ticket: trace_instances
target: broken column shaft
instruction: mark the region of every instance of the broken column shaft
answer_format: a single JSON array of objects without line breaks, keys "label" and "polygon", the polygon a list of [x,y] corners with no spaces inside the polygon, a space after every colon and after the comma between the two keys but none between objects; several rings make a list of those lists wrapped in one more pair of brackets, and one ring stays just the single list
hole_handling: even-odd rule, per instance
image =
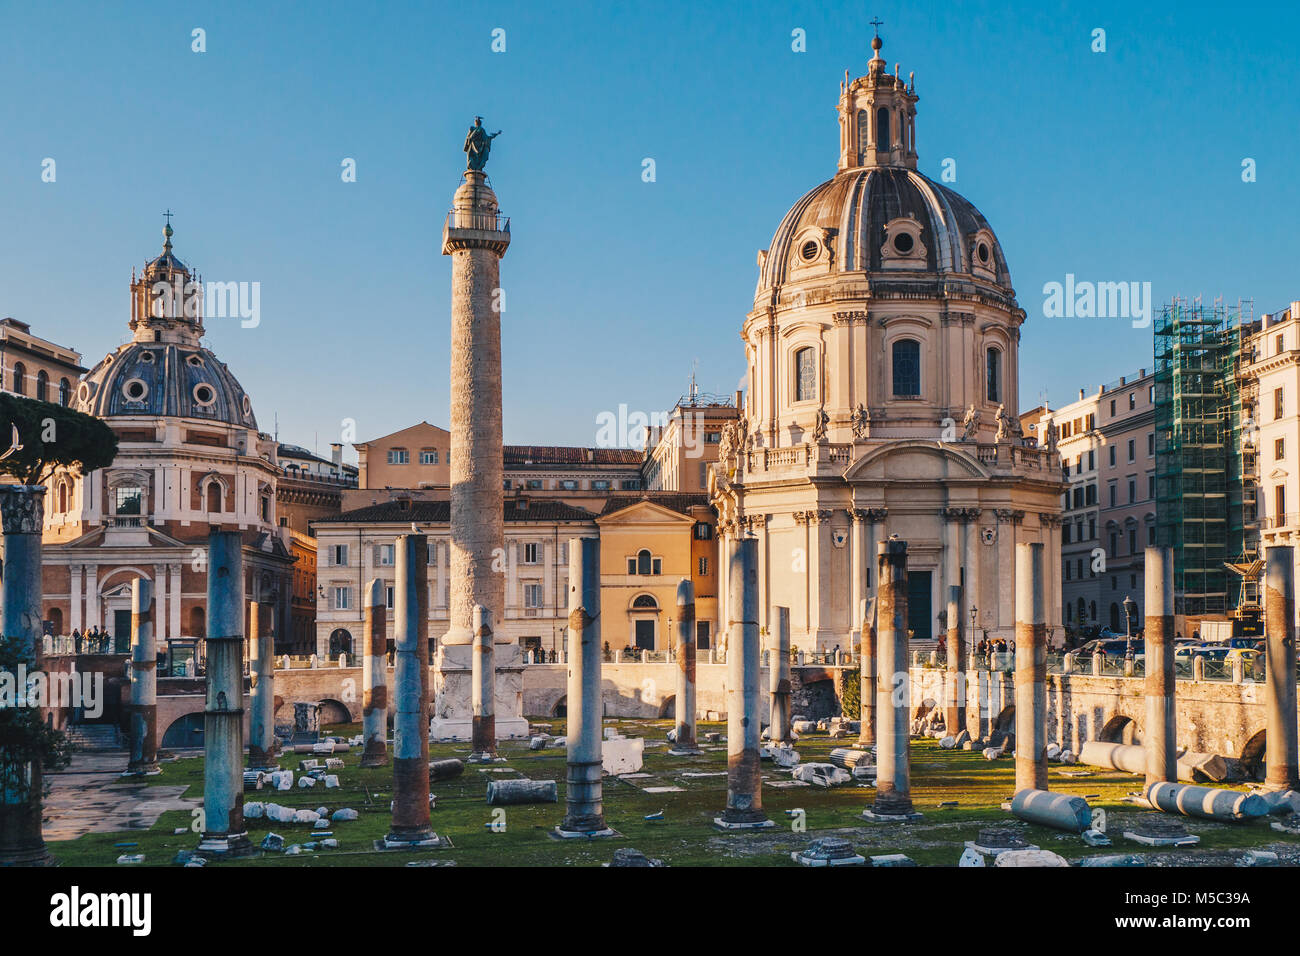
[{"label": "broken column shaft", "polygon": [[1290,545],[1266,548],[1265,601],[1266,704],[1267,720],[1265,740],[1266,788],[1272,790],[1297,789],[1300,785],[1297,772],[1297,694],[1295,629],[1294,550]]},{"label": "broken column shaft", "polygon": [[910,796],[909,736],[910,682],[908,654],[907,542],[894,537],[879,543],[878,560],[877,621],[878,625],[876,699],[877,725],[877,766],[876,797],[869,815],[886,818],[912,815],[913,808]]},{"label": "broken column shaft", "polygon": [[776,610],[775,632],[769,656],[769,680],[770,702],[769,739],[774,744],[791,742],[791,695],[792,689],[790,669],[790,616],[788,607],[778,606]]},{"label": "broken column shaft", "polygon": [[472,708],[471,761],[491,761],[496,756],[496,743],[494,710],[495,678],[493,622],[491,611],[482,605],[475,605],[473,609],[473,624],[472,689],[471,700]]},{"label": "broken column shaft", "polygon": [[252,648],[251,673],[251,704],[248,766],[253,769],[277,770],[276,756],[278,748],[274,730],[275,699],[273,638],[271,628],[273,605],[263,600],[249,602],[248,617]]},{"label": "broken column shaft", "polygon": [[137,577],[133,584],[131,614],[131,698],[129,722],[129,761],[126,773],[130,775],[160,773],[156,756],[157,675],[156,670],[157,653],[152,622],[153,604],[152,584],[148,580]]},{"label": "broken column shaft", "polygon": [[876,744],[876,684],[877,662],[877,598],[863,598],[859,611],[861,621],[859,689],[860,693],[860,722],[858,747],[865,748]]},{"label": "broken column shaft", "polygon": [[694,587],[690,579],[682,579],[678,585],[676,594],[677,616],[675,658],[676,667],[675,722],[675,737],[672,752],[676,754],[698,754],[696,739],[696,660]]},{"label": "broken column shaft", "polygon": [[1174,566],[1172,549],[1165,547],[1147,547],[1145,551],[1144,585],[1145,625],[1144,638],[1145,668],[1146,728],[1144,733],[1146,750],[1145,784],[1177,780],[1174,632]]},{"label": "broken column shaft", "polygon": [[[3,563],[0,578],[0,648],[5,651],[5,669],[14,668],[13,683],[19,684],[17,669],[24,666],[29,673],[38,669],[42,642],[42,539],[44,487],[0,484],[0,524],[3,530]],[[42,830],[42,767],[39,759],[25,759],[0,746],[0,865],[42,865],[52,862],[44,844]],[[33,709],[26,713],[25,732],[35,733],[40,714]]]},{"label": "broken column shaft", "polygon": [[962,589],[961,585],[953,585],[948,588],[947,609],[946,689],[947,699],[945,711],[945,732],[950,735],[958,735],[965,727],[965,648],[963,623],[961,619]]},{"label": "broken column shaft", "polygon": [[729,630],[727,656],[728,787],[726,809],[714,822],[723,829],[755,829],[775,826],[762,811],[760,764],[760,685],[761,651],[758,620],[757,537],[747,536],[731,543],[727,576]]},{"label": "broken column shaft", "polygon": [[1046,608],[1043,545],[1037,542],[1016,544],[1015,603],[1015,742],[1016,790],[1032,789],[1046,791],[1048,787],[1046,745]]},{"label": "broken column shaft", "polygon": [[437,845],[439,840],[430,827],[429,798],[428,616],[427,537],[422,534],[406,534],[397,536],[395,562],[395,701],[392,829],[383,842],[393,848]]},{"label": "broken column shaft", "polygon": [[243,708],[244,586],[242,543],[240,532],[215,530],[209,535],[207,575],[206,693],[204,733],[204,827],[198,850],[218,856],[245,855],[252,852],[243,816]]},{"label": "broken column shaft", "polygon": [[387,676],[386,597],[384,582],[376,578],[371,580],[367,588],[363,622],[363,731],[364,745],[360,763],[362,767],[382,767],[388,764],[387,741],[387,723],[388,699]]},{"label": "broken column shaft", "polygon": [[606,826],[603,812],[602,775],[602,710],[601,683],[602,655],[600,609],[600,540],[595,537],[569,539],[569,609],[568,630],[566,815],[556,831],[560,836],[606,836],[612,833]]}]

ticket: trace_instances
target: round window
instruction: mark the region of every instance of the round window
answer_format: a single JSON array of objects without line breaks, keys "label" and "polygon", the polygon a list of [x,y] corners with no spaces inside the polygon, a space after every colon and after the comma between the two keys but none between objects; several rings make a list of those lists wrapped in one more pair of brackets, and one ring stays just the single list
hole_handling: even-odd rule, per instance
[{"label": "round window", "polygon": [[200,384],[195,386],[193,393],[194,398],[197,404],[201,406],[210,406],[215,402],[216,396],[215,390],[209,384]]},{"label": "round window", "polygon": [[80,402],[84,403],[88,402],[91,394],[91,388],[88,382],[82,382],[78,388],[78,398]]},{"label": "round window", "polygon": [[145,364],[153,364],[155,361],[155,356],[153,352],[149,351],[143,351],[140,356],[141,362]]},{"label": "round window", "polygon": [[137,402],[142,401],[146,396],[148,392],[148,387],[144,381],[138,378],[134,378],[127,381],[123,387],[123,393],[128,401]]},{"label": "round window", "polygon": [[980,242],[977,247],[977,254],[981,263],[988,263],[990,256],[990,251],[988,246],[985,242]]},{"label": "round window", "polygon": [[909,233],[903,232],[895,236],[893,243],[896,250],[901,254],[909,254],[913,249],[915,244],[913,236]]},{"label": "round window", "polygon": [[814,240],[809,240],[802,245],[801,252],[801,257],[806,261],[812,261],[817,257],[819,250],[819,244]]}]

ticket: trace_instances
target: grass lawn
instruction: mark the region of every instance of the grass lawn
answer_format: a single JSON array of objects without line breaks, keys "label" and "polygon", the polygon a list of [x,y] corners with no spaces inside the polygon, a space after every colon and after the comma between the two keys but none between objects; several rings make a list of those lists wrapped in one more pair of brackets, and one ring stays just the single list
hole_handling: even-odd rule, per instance
[{"label": "grass lawn", "polygon": [[[788,779],[788,774],[764,762],[763,806],[778,828],[765,833],[731,834],[716,832],[711,822],[725,807],[726,776],[682,779],[681,771],[725,772],[725,743],[697,757],[669,757],[664,735],[671,721],[605,720],[625,734],[646,738],[645,779],[605,778],[604,805],[607,822],[622,838],[596,841],[555,840],[547,834],[564,816],[565,751],[528,751],[526,742],[502,742],[502,774],[469,765],[461,777],[432,785],[438,801],[431,815],[434,831],[451,839],[452,849],[418,853],[374,852],[371,842],[388,832],[392,769],[361,769],[359,748],[342,755],[341,787],[248,792],[246,802],[261,800],[295,808],[357,809],[360,820],[330,825],[340,848],[293,856],[271,853],[221,866],[401,866],[414,859],[455,862],[457,866],[568,866],[604,864],[618,846],[631,846],[675,866],[762,865],[793,866],[788,854],[821,834],[848,837],[863,855],[903,852],[921,865],[955,865],[966,842],[986,825],[1014,826],[1030,842],[1074,860],[1092,854],[1141,853],[1151,862],[1208,861],[1215,850],[1265,847],[1300,852],[1300,840],[1272,831],[1264,820],[1232,826],[1184,817],[1188,830],[1202,838],[1199,848],[1153,852],[1119,837],[1125,821],[1147,812],[1122,803],[1123,796],[1141,788],[1141,778],[1122,772],[1050,764],[1050,789],[1088,797],[1089,805],[1106,809],[1114,848],[1089,848],[1076,836],[1018,822],[1000,807],[1014,788],[1014,760],[987,761],[977,752],[943,750],[930,738],[911,741],[911,796],[923,820],[906,825],[869,823],[857,815],[872,802],[874,790],[860,786],[774,788],[768,782]],[[197,847],[190,813],[171,810],[149,830],[86,835],[74,841],[50,842],[50,850],[63,865],[112,866],[120,853],[145,853],[145,866],[170,866],[178,850]],[[489,829],[495,809],[485,803],[487,781],[511,775],[560,781],[560,803],[506,808],[504,832]],[[199,798],[203,791],[203,759],[194,757],[169,761],[150,784],[189,785],[185,797]],[[250,838],[257,844],[273,829],[289,844],[308,842],[311,826],[248,820]],[[830,750],[845,743],[812,733],[797,744],[803,762],[825,761]],[[431,758],[466,757],[466,744],[432,744]],[[284,754],[280,766],[294,770],[307,755]],[[725,724],[699,724],[699,740],[709,730],[726,734]],[[349,736],[360,731],[358,725],[340,725],[327,732]],[[683,792],[645,793],[645,787],[679,786]],[[557,737],[565,732],[563,719],[546,719]],[[804,832],[785,811],[803,809]],[[1061,771],[1091,769],[1091,776],[1069,777]],[[663,809],[664,821],[646,821],[644,816]],[[114,848],[121,841],[137,842],[136,849]],[[945,801],[957,801],[956,808],[938,809]]]}]

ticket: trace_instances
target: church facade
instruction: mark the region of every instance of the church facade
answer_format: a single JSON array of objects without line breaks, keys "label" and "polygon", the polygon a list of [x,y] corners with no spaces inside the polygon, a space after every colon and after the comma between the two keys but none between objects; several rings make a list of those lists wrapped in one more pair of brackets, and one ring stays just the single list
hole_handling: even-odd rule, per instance
[{"label": "church facade", "polygon": [[848,647],[860,638],[862,601],[875,595],[877,547],[893,534],[908,541],[909,627],[914,640],[936,639],[945,628],[949,587],[961,586],[961,620],[969,638],[1014,636],[1014,545],[1025,541],[1045,544],[1051,621],[1059,621],[1059,540],[1062,481],[1057,451],[1024,437],[1018,421],[1018,346],[1025,313],[1017,302],[1003,251],[988,222],[968,200],[917,171],[915,82],[887,72],[877,36],[867,75],[840,84],[838,172],[795,202],[758,258],[759,275],[754,304],[742,327],[749,383],[741,418],[727,428],[709,486],[725,545],[748,533],[759,538],[760,625],[772,629],[778,606],[790,607],[792,645],[809,651]]},{"label": "church facade", "polygon": [[[292,558],[276,528],[277,461],[275,440],[259,431],[250,400],[227,366],[203,345],[202,284],[173,253],[170,225],[166,226],[163,253],[147,263],[131,285],[130,341],[105,356],[78,383],[72,407],[105,420],[119,437],[119,451],[112,466],[83,475],[61,471],[48,482],[43,541],[43,581],[46,627],[58,636],[100,628],[119,651],[128,647],[132,582],[137,576],[153,582],[156,638],[185,658],[202,651],[198,642],[206,636],[206,552],[209,529],[238,530],[244,536],[245,598],[269,603],[272,634],[282,638],[291,634]],[[184,296],[160,296],[162,288],[187,290]]]}]

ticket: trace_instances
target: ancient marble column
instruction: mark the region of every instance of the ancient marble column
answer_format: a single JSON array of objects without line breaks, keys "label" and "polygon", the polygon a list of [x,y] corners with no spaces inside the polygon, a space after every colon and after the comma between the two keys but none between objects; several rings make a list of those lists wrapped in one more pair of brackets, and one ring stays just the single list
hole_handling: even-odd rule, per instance
[{"label": "ancient marble column", "polygon": [[[0,485],[0,527],[3,533],[3,563],[0,581],[0,645],[6,656],[6,670],[13,666],[10,678],[15,686],[26,686],[20,675],[38,670],[42,647],[42,564],[43,486]],[[39,760],[20,760],[0,747],[0,865],[44,865],[52,862],[44,844],[42,832],[42,767]],[[40,718],[38,710],[29,710],[27,729],[34,731]]]},{"label": "ancient marble column", "polygon": [[244,582],[242,544],[240,532],[213,530],[209,536],[207,572],[206,685],[204,756],[204,826],[198,849],[203,854],[217,856],[243,856],[253,852],[243,817],[243,714]]},{"label": "ancient marble column", "polygon": [[429,809],[428,610],[427,537],[422,534],[404,534],[397,537],[395,552],[395,657],[394,786],[391,830],[383,841],[386,848],[406,848],[439,845],[441,839],[431,830]]},{"label": "ancient marble column", "polygon": [[363,677],[363,731],[364,745],[360,763],[362,767],[382,767],[388,764],[387,742],[388,714],[386,609],[385,585],[381,579],[375,577],[367,586],[364,606],[362,659]]},{"label": "ancient marble column", "polygon": [[877,606],[878,650],[876,694],[877,724],[877,783],[874,805],[862,815],[870,819],[904,819],[914,815],[910,792],[909,741],[910,683],[907,624],[908,616],[907,565],[907,542],[895,536],[879,544]]},{"label": "ancient marble column", "polygon": [[866,748],[876,744],[877,739],[876,692],[877,666],[877,629],[876,620],[878,603],[877,596],[862,599],[858,610],[861,634],[859,687],[860,691],[860,726],[858,744],[859,748]]},{"label": "ancient marble column", "polygon": [[1266,689],[1265,700],[1267,710],[1265,787],[1270,790],[1300,789],[1297,773],[1297,707],[1294,568],[1294,550],[1292,546],[1275,546],[1266,549],[1264,608],[1265,616]]},{"label": "ancient marble column", "polygon": [[156,727],[157,703],[156,697],[157,679],[156,669],[157,651],[152,619],[154,604],[153,588],[150,581],[137,576],[133,583],[131,615],[131,693],[129,715],[129,760],[126,775],[152,775],[160,772],[156,755],[157,750]]},{"label": "ancient marble column", "polygon": [[[505,620],[505,579],[498,561],[505,554],[502,440],[501,314],[506,305],[499,274],[500,262],[510,243],[509,225],[498,216],[498,201],[482,170],[466,170],[444,228],[442,252],[452,259],[452,291],[450,358],[450,594],[449,627],[440,644],[436,663],[437,679],[433,734],[436,738],[468,740],[472,735],[472,674],[473,608],[482,604],[499,628]],[[499,738],[526,737],[529,728],[522,714],[522,648],[503,631],[495,636],[496,694],[496,732]]]},{"label": "ancient marble column", "polygon": [[721,829],[761,829],[776,826],[764,814],[762,807],[760,765],[760,688],[761,648],[758,624],[757,538],[746,536],[735,541],[728,556],[728,580],[730,589],[727,604],[730,633],[727,652],[728,788],[726,808],[714,823]]},{"label": "ancient marble column", "polygon": [[252,656],[250,671],[251,677],[251,704],[248,763],[249,769],[279,770],[276,760],[278,746],[274,731],[275,695],[273,634],[272,623],[274,608],[269,595],[261,595],[258,600],[249,602],[248,617]]},{"label": "ancient marble column", "polygon": [[1015,744],[1016,790],[1030,789],[1047,790],[1046,721],[1046,589],[1043,546],[1040,542],[1020,543],[1016,545],[1015,592],[1016,619],[1015,626]]},{"label": "ancient marble column", "polygon": [[946,681],[945,732],[950,735],[958,735],[965,727],[966,718],[965,707],[965,657],[964,624],[962,620],[962,586],[953,584],[948,590],[947,604],[946,669]]},{"label": "ancient marble column", "polygon": [[1144,732],[1146,751],[1146,784],[1177,781],[1175,693],[1176,689],[1174,630],[1174,564],[1172,548],[1164,547],[1147,547],[1145,551],[1144,585],[1145,629],[1145,670],[1146,726]]},{"label": "ancient marble column", "polygon": [[566,705],[568,718],[566,790],[566,815],[555,831],[560,837],[609,836],[614,833],[604,823],[602,789],[602,654],[600,608],[600,541],[598,537],[571,538],[569,544],[568,656]]},{"label": "ancient marble column", "polygon": [[776,610],[776,619],[769,657],[769,685],[770,701],[769,740],[774,744],[791,743],[791,696],[792,690],[790,664],[790,616],[788,607],[778,606]]},{"label": "ancient marble column", "polygon": [[474,632],[472,678],[472,729],[470,762],[491,762],[496,757],[496,744],[494,710],[495,681],[493,621],[491,611],[481,605],[475,605],[474,610]]},{"label": "ancient marble column", "polygon": [[699,753],[696,740],[696,654],[694,588],[691,580],[683,578],[678,585],[676,595],[677,612],[675,657],[676,671],[675,716],[675,738],[671,752],[675,755],[690,755]]}]

